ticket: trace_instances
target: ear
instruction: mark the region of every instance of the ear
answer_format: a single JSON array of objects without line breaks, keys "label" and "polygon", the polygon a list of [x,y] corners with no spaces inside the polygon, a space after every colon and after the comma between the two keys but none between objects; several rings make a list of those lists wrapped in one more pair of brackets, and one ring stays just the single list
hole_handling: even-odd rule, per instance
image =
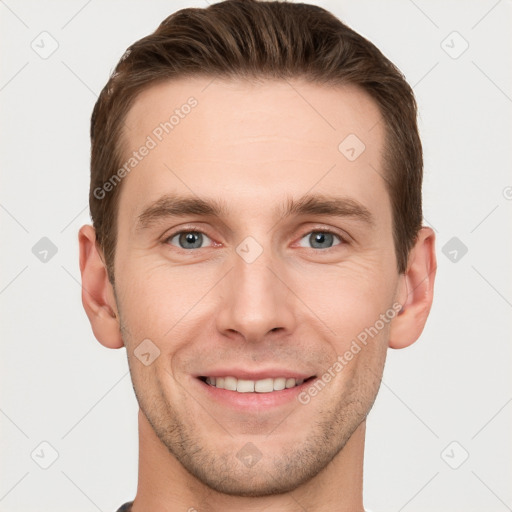
[{"label": "ear", "polygon": [[435,235],[432,229],[428,227],[422,227],[418,234],[417,240],[409,255],[408,267],[405,273],[400,276],[400,280],[397,297],[403,309],[391,322],[389,346],[396,349],[408,347],[418,339],[423,330],[432,305],[434,285],[437,265],[435,251]]},{"label": "ear", "polygon": [[90,322],[95,337],[105,347],[114,349],[123,347],[124,343],[121,335],[115,298],[113,287],[108,278],[106,267],[99,249],[94,228],[89,225],[83,225],[79,231],[80,269],[82,281],[82,303]]}]

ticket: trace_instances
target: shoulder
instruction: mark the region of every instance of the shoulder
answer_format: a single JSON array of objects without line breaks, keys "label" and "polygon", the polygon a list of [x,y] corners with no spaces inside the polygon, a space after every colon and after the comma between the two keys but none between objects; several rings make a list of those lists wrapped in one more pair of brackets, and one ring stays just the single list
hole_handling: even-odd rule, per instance
[{"label": "shoulder", "polygon": [[122,505],[116,512],[131,512],[133,501],[129,502],[128,502]]}]

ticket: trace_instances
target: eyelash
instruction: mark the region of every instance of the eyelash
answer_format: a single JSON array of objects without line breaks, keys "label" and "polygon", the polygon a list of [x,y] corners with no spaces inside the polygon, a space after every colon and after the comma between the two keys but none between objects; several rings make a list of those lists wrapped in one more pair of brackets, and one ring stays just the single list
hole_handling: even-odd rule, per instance
[{"label": "eyelash", "polygon": [[[309,249],[321,252],[328,252],[334,249],[339,246],[348,244],[349,243],[346,237],[343,236],[337,232],[328,228],[322,228],[318,229],[314,229],[306,231],[300,236],[299,240],[302,240],[306,235],[314,233],[329,233],[339,238],[340,243],[331,247],[324,249],[319,249],[311,247],[307,249]],[[168,236],[167,235],[163,241],[163,244],[170,245],[170,241],[177,235],[189,233],[200,233],[208,237],[213,242],[212,238],[206,233],[203,230],[195,228],[186,228],[178,231],[174,232]],[[186,252],[191,252],[202,248],[194,249],[185,249],[175,246],[171,246],[177,249]]]}]

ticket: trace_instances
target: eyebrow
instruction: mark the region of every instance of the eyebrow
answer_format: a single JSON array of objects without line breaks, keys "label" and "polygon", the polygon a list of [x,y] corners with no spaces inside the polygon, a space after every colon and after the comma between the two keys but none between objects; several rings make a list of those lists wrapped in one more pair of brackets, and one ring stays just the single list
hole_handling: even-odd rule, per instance
[{"label": "eyebrow", "polygon": [[[212,198],[205,199],[198,197],[166,194],[146,207],[138,217],[136,223],[136,231],[143,231],[159,221],[169,218],[195,215],[206,217],[228,218],[230,213],[227,203],[223,200]],[[323,194],[307,194],[298,199],[287,197],[284,204],[277,208],[274,213],[283,219],[292,216],[320,215],[332,217],[347,217],[361,221],[371,226],[375,226],[375,219],[370,210],[358,201],[350,198],[331,196]]]}]

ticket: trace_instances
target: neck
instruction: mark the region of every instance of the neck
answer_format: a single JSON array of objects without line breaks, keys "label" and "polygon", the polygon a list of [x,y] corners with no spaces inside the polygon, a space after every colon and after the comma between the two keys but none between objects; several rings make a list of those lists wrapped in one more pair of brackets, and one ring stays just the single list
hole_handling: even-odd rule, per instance
[{"label": "neck", "polygon": [[278,495],[259,497],[239,497],[220,493],[208,487],[191,475],[167,449],[154,432],[143,413],[139,410],[138,420],[139,426],[139,476],[137,492],[131,512],[144,512],[155,510],[162,512],[174,512],[180,510],[194,512],[241,512],[245,511],[286,512],[296,511],[298,507],[304,510],[319,512],[364,512],[362,501],[363,458],[364,453],[365,421],[360,424],[344,447],[321,472],[309,481],[290,492]]}]

